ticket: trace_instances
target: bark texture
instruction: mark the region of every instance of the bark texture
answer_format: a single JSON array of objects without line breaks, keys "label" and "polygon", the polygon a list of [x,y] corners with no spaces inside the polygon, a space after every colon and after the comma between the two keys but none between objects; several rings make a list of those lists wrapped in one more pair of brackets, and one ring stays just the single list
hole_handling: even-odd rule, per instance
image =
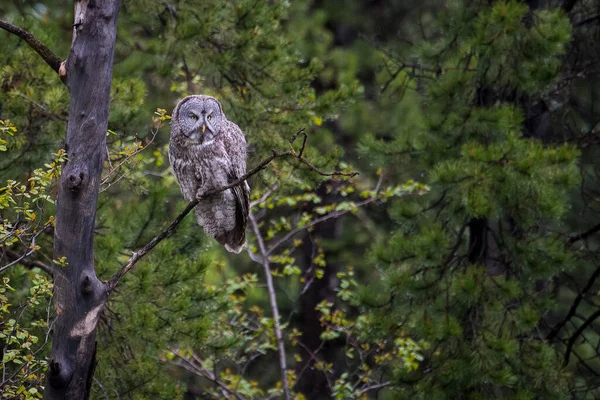
[{"label": "bark texture", "polygon": [[103,167],[108,120],[114,51],[119,5],[119,0],[75,1],[75,17],[71,50],[66,63],[66,83],[71,94],[66,144],[68,160],[63,167],[57,200],[56,223],[54,238],[54,258],[58,260],[64,257],[68,265],[54,267],[54,287],[56,318],[53,335],[52,349],[44,399],[84,399],[89,397],[95,362],[96,343],[95,335],[98,318],[108,297],[107,286],[97,278],[95,273],[93,243],[95,218],[101,172]]}]

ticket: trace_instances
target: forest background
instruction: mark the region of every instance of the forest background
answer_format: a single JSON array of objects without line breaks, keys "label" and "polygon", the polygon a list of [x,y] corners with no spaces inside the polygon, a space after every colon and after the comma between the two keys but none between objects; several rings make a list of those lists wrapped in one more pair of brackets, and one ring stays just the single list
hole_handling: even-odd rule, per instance
[{"label": "forest background", "polygon": [[[71,161],[64,147],[70,96],[58,73],[6,24],[23,28],[65,61],[75,24],[72,4],[14,0],[0,3],[0,132],[0,342],[2,346],[0,398],[40,399],[48,386],[83,385],[93,399],[163,398],[432,399],[591,399],[600,397],[600,259],[597,234],[600,230],[599,143],[600,4],[596,0],[530,1],[351,0],[123,1],[119,10],[104,164],[94,230],[94,261],[97,277],[113,284],[110,299],[100,312],[89,382],[53,381],[51,346],[57,313],[52,301],[54,277],[74,265],[53,255],[57,187],[61,169]],[[238,255],[228,254],[196,225],[193,217],[176,219],[186,207],[168,164],[169,115],[179,98],[200,93],[214,95],[245,133],[251,150],[247,168],[265,166],[249,178],[253,198],[247,249]],[[158,244],[140,257],[140,250],[165,231]]]}]

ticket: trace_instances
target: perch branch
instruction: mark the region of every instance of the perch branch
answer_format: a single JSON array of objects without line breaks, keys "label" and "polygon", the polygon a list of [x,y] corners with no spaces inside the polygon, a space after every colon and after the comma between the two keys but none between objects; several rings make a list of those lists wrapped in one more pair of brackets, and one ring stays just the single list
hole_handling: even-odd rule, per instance
[{"label": "perch branch", "polygon": [[43,59],[55,72],[60,74],[61,59],[57,56],[45,45],[30,33],[23,29],[11,24],[4,20],[0,19],[0,28],[1,28],[21,38],[34,50],[40,55]]},{"label": "perch branch", "polygon": [[[195,199],[189,203],[186,207],[169,225],[166,229],[151,240],[139,250],[133,253],[129,260],[122,266],[120,270],[111,277],[107,283],[107,290],[110,292],[115,288],[121,278],[132,269],[138,261],[150,251],[159,243],[166,238],[170,236],[175,232],[176,228],[183,219],[198,203],[201,199]],[[273,154],[240,178],[232,183],[222,187],[209,191],[203,195],[204,198],[221,192],[243,183],[247,179],[262,170],[272,161],[276,158],[286,156],[290,152],[280,153],[273,151]]]},{"label": "perch branch", "polygon": [[281,376],[285,399],[290,400],[289,386],[287,379],[287,369],[285,348],[281,331],[280,318],[273,279],[271,274],[268,255],[263,238],[261,234],[254,214],[250,211],[249,218],[251,225],[256,237],[261,257],[261,261],[264,271],[267,284],[270,303],[274,321],[274,329],[277,343]]},{"label": "perch branch", "polygon": [[[160,242],[174,233],[176,228],[183,219],[198,203],[201,200],[239,185],[252,176],[264,169],[271,162],[275,159],[290,156],[298,159],[302,162],[303,157],[301,155],[304,150],[306,140],[304,140],[300,150],[297,154],[294,149],[283,152],[278,152],[272,149],[272,154],[240,178],[229,184],[206,192],[202,198],[196,199],[190,202],[182,212],[172,221],[166,229],[151,240],[139,250],[134,252],[126,263],[111,277],[107,283],[107,291],[110,292],[115,288],[121,278],[133,268],[138,261],[156,246]],[[334,171],[326,176],[334,175],[353,176],[358,174],[357,172],[347,173]],[[302,129],[295,133],[290,142],[291,146],[299,135],[305,135],[304,130]]]}]

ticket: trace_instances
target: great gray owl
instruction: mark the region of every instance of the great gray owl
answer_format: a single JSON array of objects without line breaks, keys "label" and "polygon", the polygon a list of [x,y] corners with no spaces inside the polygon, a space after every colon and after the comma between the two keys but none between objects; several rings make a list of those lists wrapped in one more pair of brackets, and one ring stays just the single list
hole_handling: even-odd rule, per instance
[{"label": "great gray owl", "polygon": [[[176,106],[172,113],[169,158],[170,163],[185,199],[191,201],[213,189],[225,186],[237,180],[246,173],[247,146],[244,134],[236,124],[228,120],[224,114],[221,105],[215,98],[205,95],[193,95],[184,98]],[[197,223],[204,227],[205,232],[213,237],[229,251],[239,253],[245,243],[245,232],[249,209],[249,195],[250,189],[247,183],[243,183],[235,187],[201,200],[195,208]]]}]

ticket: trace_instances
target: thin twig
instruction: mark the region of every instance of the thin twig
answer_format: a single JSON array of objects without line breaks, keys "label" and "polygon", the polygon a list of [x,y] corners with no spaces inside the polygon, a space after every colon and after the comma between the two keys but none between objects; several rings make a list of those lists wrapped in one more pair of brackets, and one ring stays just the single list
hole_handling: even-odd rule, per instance
[{"label": "thin twig", "polygon": [[[267,255],[271,255],[276,249],[297,234],[306,230],[313,226],[332,218],[338,218],[352,210],[337,210],[329,213],[310,222],[303,226],[290,231],[274,244],[269,246],[267,253]],[[379,178],[374,190],[375,196],[357,203],[355,203],[356,208],[360,208],[378,200],[377,193],[378,195],[385,175],[382,173]]]},{"label": "thin twig", "polygon": [[270,188],[258,199],[251,202],[250,203],[250,208],[252,208],[266,201],[268,198],[278,187],[277,185],[274,185],[274,187]]},{"label": "thin twig", "polygon": [[269,298],[274,321],[274,329],[279,355],[279,360],[282,383],[285,399],[291,400],[287,376],[286,354],[281,329],[280,318],[274,285],[269,262],[267,251],[255,217],[251,211],[248,216],[255,234],[259,249],[268,289]]},{"label": "thin twig", "polygon": [[227,384],[217,378],[215,374],[202,366],[202,362],[198,361],[200,365],[198,366],[193,362],[186,357],[179,354],[179,350],[171,347],[170,352],[186,364],[170,361],[170,363],[179,367],[183,368],[192,373],[200,376],[205,378],[219,386],[221,388],[221,392],[226,398],[230,398],[227,394],[233,395],[236,399],[241,400],[245,400],[246,398],[238,393],[230,389]]},{"label": "thin twig", "polygon": [[361,395],[369,391],[383,388],[387,386],[391,385],[391,382],[387,381],[385,382],[384,382],[367,386],[359,391],[359,395]]},{"label": "thin twig", "polygon": [[0,272],[2,272],[14,265],[20,262],[27,257],[34,253],[35,250],[31,249],[30,251],[26,252],[22,255],[15,259],[11,262],[2,267],[0,267]]},{"label": "thin twig", "polygon": [[57,73],[59,73],[61,63],[61,59],[57,56],[45,45],[30,33],[4,20],[0,19],[0,28],[1,28],[21,38],[44,59],[45,62]]},{"label": "thin twig", "polygon": [[[324,172],[320,170],[308,161],[303,155],[305,149],[308,136],[303,128],[297,131],[289,140],[291,149],[290,153],[301,162],[309,167],[313,171],[323,176],[344,176],[353,177],[359,174],[358,172],[345,173],[341,171],[334,171],[330,173]],[[303,140],[302,144],[298,152],[294,151],[293,145],[298,136],[302,136]]]},{"label": "thin twig", "polygon": [[7,256],[14,261],[14,260],[19,259],[18,262],[22,264],[26,267],[31,269],[32,268],[37,267],[44,271],[44,272],[50,276],[54,275],[53,274],[52,267],[49,266],[40,261],[36,260],[30,261],[27,260],[27,254],[31,255],[31,251],[27,253],[22,256],[20,256],[15,252],[11,250],[7,250],[6,253]]},{"label": "thin twig", "polygon": [[[107,174],[101,180],[101,185],[105,184],[115,172],[119,170],[125,163],[129,163],[130,160],[138,154],[142,152],[150,146],[154,141],[156,137],[161,126],[159,126],[151,131],[150,139],[144,145],[140,147],[138,146],[134,152],[127,156],[117,165],[113,167],[110,159],[110,155],[107,148],[107,159],[111,168]],[[127,172],[113,182],[109,183],[107,187],[101,190],[102,192],[122,178]],[[139,163],[139,162],[134,165],[134,169]]]},{"label": "thin twig", "polygon": [[[337,218],[353,210],[340,210],[336,211],[333,211],[323,216],[313,220],[305,225],[301,227],[294,229],[290,231],[280,239],[272,245],[270,245],[267,251],[267,255],[271,255],[276,249],[297,234],[310,228],[313,226],[325,221],[329,219]],[[354,204],[358,208],[362,207],[378,200],[378,197],[373,197]]]}]

